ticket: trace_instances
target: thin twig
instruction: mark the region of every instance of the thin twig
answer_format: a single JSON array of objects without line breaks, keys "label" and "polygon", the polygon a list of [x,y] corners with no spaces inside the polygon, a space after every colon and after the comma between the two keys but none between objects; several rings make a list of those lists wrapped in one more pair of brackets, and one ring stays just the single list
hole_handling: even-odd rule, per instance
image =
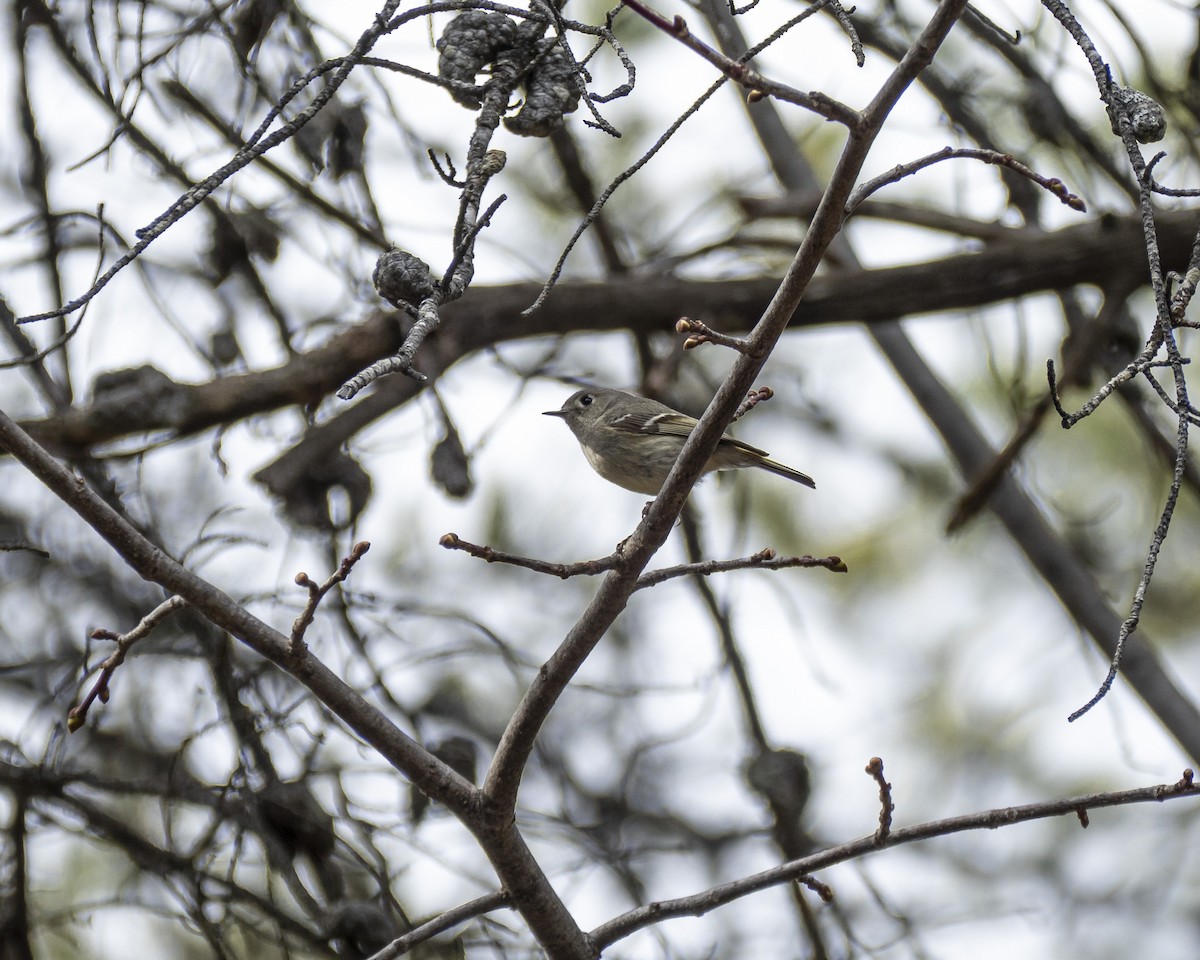
[{"label": "thin twig", "polygon": [[564,579],[581,575],[593,576],[615,568],[616,563],[616,554],[599,559],[567,564],[555,563],[508,553],[486,546],[479,545],[463,540],[453,533],[448,533],[439,538],[439,544],[447,549],[459,550],[490,563],[498,562],[520,567]]},{"label": "thin twig", "polygon": [[504,891],[497,891],[479,897],[446,911],[419,925],[390,943],[365,960],[394,960],[418,945],[469,920],[497,910],[510,907],[510,896]]},{"label": "thin twig", "polygon": [[731,419],[731,423],[738,421],[761,403],[771,400],[775,395],[773,389],[767,385],[750,391],[735,412]]},{"label": "thin twig", "polygon": [[1086,212],[1086,204],[1080,197],[1068,191],[1062,180],[1042,176],[1017,160],[1011,155],[988,149],[970,148],[954,148],[947,146],[941,150],[905,164],[898,165],[858,187],[847,201],[845,216],[849,217],[866,198],[884,186],[898,181],[932,165],[951,159],[972,159],[1009,169],[1039,185],[1056,197],[1065,205],[1079,212]]},{"label": "thin twig", "polygon": [[1181,323],[1200,282],[1200,229],[1198,229],[1194,239],[1192,252],[1189,262],[1179,286],[1171,299],[1170,314],[1172,322],[1177,325]]},{"label": "thin twig", "polygon": [[827,885],[808,875],[797,876],[795,881],[811,890],[819,896],[824,903],[831,903],[834,899],[834,895],[832,889]]},{"label": "thin twig", "polygon": [[743,353],[747,350],[747,342],[741,338],[729,336],[715,331],[699,320],[693,318],[683,317],[676,322],[675,329],[677,333],[688,335],[683,344],[683,350],[693,349],[705,343],[711,343],[727,347]]},{"label": "thin twig", "polygon": [[885,779],[882,759],[878,757],[872,757],[865,770],[876,781],[879,791],[880,810],[879,817],[879,825],[874,836],[876,846],[883,847],[888,841],[891,831],[895,806],[892,796],[892,785]]},{"label": "thin twig", "polygon": [[773,548],[765,548],[757,553],[746,557],[726,560],[710,560],[676,565],[659,569],[642,574],[637,580],[635,590],[655,586],[667,580],[690,575],[708,576],[714,574],[744,569],[757,569],[776,570],[797,567],[821,567],[836,573],[844,573],[848,571],[846,564],[837,556],[818,558],[808,556],[777,557]]},{"label": "thin twig", "polygon": [[614,178],[605,188],[565,244],[555,264],[534,301],[520,315],[525,318],[540,309],[557,283],[567,259],[583,234],[599,216],[609,199],[623,183],[631,178],[646,165],[671,139],[684,122],[696,113],[726,82],[726,78],[722,77],[713,83],[670,126],[641,157]]},{"label": "thin twig", "polygon": [[296,584],[306,588],[309,594],[308,600],[301,614],[294,620],[289,638],[293,649],[302,650],[304,634],[314,618],[318,606],[327,593],[337,585],[345,581],[353,568],[371,547],[368,541],[360,541],[353,546],[349,555],[343,558],[337,570],[319,585],[303,572],[298,573],[294,579]]},{"label": "thin twig", "polygon": [[175,595],[166,600],[141,619],[138,624],[125,634],[119,634],[103,629],[95,629],[92,634],[92,638],[116,641],[117,648],[101,665],[100,672],[90,691],[83,700],[68,712],[67,723],[69,732],[75,732],[83,726],[92,703],[98,698],[103,704],[108,701],[110,693],[109,684],[114,673],[125,660],[130,649],[136,642],[149,635],[166,617],[188,604],[182,597]]},{"label": "thin twig", "polygon": [[1055,365],[1053,359],[1047,360],[1047,379],[1054,406],[1061,418],[1063,429],[1069,429],[1093,413],[1103,401],[1122,385],[1142,373],[1153,363],[1153,359],[1162,345],[1162,331],[1156,327],[1142,352],[1097,390],[1089,400],[1074,413],[1070,413],[1063,407],[1058,392]]},{"label": "thin twig", "polygon": [[640,0],[626,0],[626,6],[655,26],[698,54],[730,79],[739,84],[755,97],[767,96],[803,107],[826,119],[851,127],[860,121],[860,113],[849,106],[823,93],[804,91],[765,77],[742,61],[730,58],[706,44],[691,32],[682,16],[677,15],[671,20],[656,12]]}]

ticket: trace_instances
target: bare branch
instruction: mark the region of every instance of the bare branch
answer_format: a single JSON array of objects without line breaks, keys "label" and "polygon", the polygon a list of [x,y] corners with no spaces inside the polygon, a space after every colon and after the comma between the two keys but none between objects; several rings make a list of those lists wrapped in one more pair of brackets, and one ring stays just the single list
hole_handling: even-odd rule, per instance
[{"label": "bare branch", "polygon": [[[1127,267],[1137,248],[1138,222],[1135,218],[1113,218],[1056,231],[1014,231],[1011,241],[991,243],[986,250],[912,265],[816,277],[791,321],[792,327],[845,322],[880,324],[913,314],[971,308],[1043,291],[1084,284],[1104,284]],[[426,344],[425,364],[431,374],[439,374],[467,354],[516,339],[571,331],[662,330],[676,323],[681,313],[717,316],[726,328],[735,328],[766,307],[778,282],[772,278],[707,282],[659,276],[614,278],[603,282],[564,281],[541,311],[515,322],[514,318],[537,294],[539,284],[521,283],[474,289],[470,298],[443,307],[442,316],[455,327],[453,349],[439,351],[436,336]],[[40,441],[56,450],[83,449],[126,436],[162,429],[176,438],[289,405],[312,405],[378,357],[394,353],[402,342],[394,316],[378,313],[278,367],[221,377],[200,384],[174,384],[171,396],[145,408],[113,410],[101,399],[22,425]],[[1158,225],[1166,262],[1185,266],[1195,235],[1195,217],[1184,211],[1160,215]],[[351,414],[374,398],[369,397],[315,429],[348,417],[353,426],[331,448],[397,405],[395,400]],[[405,400],[417,394],[416,382],[395,388]]]},{"label": "bare branch", "polygon": [[8,416],[0,411],[0,447],[13,456],[98,533],[139,575],[172,591],[196,611],[299,680],[354,731],[434,799],[453,809],[466,809],[475,793],[475,788],[397,728],[394,723],[307,651],[294,649],[287,638],[261,621],[222,591],[177,563],[136,529],[77,477],[47,454]]},{"label": "bare branch", "polygon": [[640,0],[626,0],[626,5],[656,27],[679,41],[719,69],[725,76],[741,85],[753,96],[761,98],[765,96],[795,104],[827,119],[852,127],[859,122],[859,112],[821,92],[804,92],[785,84],[767,78],[744,63],[725,56],[703,42],[691,32],[682,16],[676,15],[672,21],[654,11]]},{"label": "bare branch", "polygon": [[775,570],[799,567],[821,567],[836,573],[844,573],[849,570],[840,557],[833,556],[821,558],[809,556],[778,557],[774,549],[767,547],[755,554],[742,558],[726,560],[710,560],[681,564],[644,573],[636,581],[636,590],[652,587],[668,580],[690,575],[709,576],[714,574],[744,569],[758,569]]},{"label": "bare branch", "polygon": [[646,927],[674,917],[699,916],[751,894],[802,878],[817,870],[870,855],[905,844],[972,830],[992,830],[1018,823],[1067,815],[1077,815],[1081,811],[1198,796],[1200,789],[1193,781],[1192,771],[1188,768],[1177,783],[989,810],[929,822],[892,831],[883,845],[878,844],[876,833],[690,896],[647,904],[609,921],[591,931],[589,936],[600,950]]},{"label": "bare branch", "polygon": [[477,545],[461,539],[455,533],[447,533],[440,538],[439,544],[446,549],[460,550],[489,563],[498,562],[521,567],[563,579],[581,575],[596,575],[613,569],[616,564],[615,554],[608,557],[570,564],[554,563],[520,556],[496,550],[490,547]]},{"label": "bare branch", "polygon": [[750,350],[738,356],[732,369],[688,439],[657,498],[636,530],[618,549],[618,567],[608,574],[592,601],[529,688],[504,733],[483,786],[484,794],[502,809],[513,809],[525,763],[533,750],[537,733],[567,684],[628,601],[646,564],[666,539],[690,491],[733,416],[786,327],[805,290],[841,227],[843,206],[873,142],[893,104],[932,57],[960,14],[966,0],[942,0],[920,37],[883,86],[860,124],[854,127],[811,224],[770,305],[749,336]]},{"label": "bare branch", "polygon": [[858,187],[846,203],[846,217],[851,216],[865,199],[878,190],[937,163],[952,159],[974,159],[1011,170],[1044,188],[1067,206],[1078,212],[1086,212],[1086,205],[1080,197],[1068,191],[1064,183],[1057,178],[1047,178],[1037,173],[1010,155],[991,150],[972,148],[953,148],[948,146],[939,151],[911,162],[898,165]]},{"label": "bare branch", "polygon": [[393,960],[407,953],[414,947],[431,939],[439,934],[477,917],[511,906],[509,895],[502,890],[481,896],[442,913],[411,930],[365,960]]}]

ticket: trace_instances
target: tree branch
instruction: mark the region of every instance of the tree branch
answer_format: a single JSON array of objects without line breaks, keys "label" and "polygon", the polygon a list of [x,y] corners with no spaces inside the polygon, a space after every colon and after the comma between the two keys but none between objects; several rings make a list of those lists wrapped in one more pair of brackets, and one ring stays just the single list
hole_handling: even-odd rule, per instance
[{"label": "tree branch", "polygon": [[[1051,233],[1025,229],[980,251],[913,265],[836,273],[813,279],[789,323],[790,328],[851,322],[876,325],[923,313],[976,308],[1031,294],[1084,284],[1102,285],[1142,252],[1140,218],[1108,216]],[[516,318],[537,294],[541,285],[524,283],[472,288],[462,300],[442,307],[444,324],[423,347],[423,362],[433,377],[481,349],[529,337],[623,330],[648,333],[673,329],[681,315],[697,316],[726,330],[745,331],[748,317],[761,314],[779,282],[772,278],[715,282],[647,276],[561,282],[539,312]],[[179,438],[283,407],[317,404],[358,370],[398,349],[403,338],[393,315],[376,314],[278,367],[192,384],[174,384],[160,402],[132,409],[125,403],[100,398],[57,415],[21,423],[36,440],[58,453],[74,453],[124,437],[157,431]],[[318,434],[337,421],[348,424],[330,443],[333,450],[356,431],[419,392],[420,384],[388,382],[390,402],[372,401],[381,388],[313,429]],[[1159,237],[1165,265],[1187,264],[1195,232],[1194,214],[1180,210],[1158,216]],[[375,411],[368,419],[352,411],[366,403]]]},{"label": "tree branch", "polygon": [[1193,782],[1193,771],[1187,769],[1178,783],[995,809],[923,823],[890,831],[881,846],[878,832],[797,860],[689,896],[647,904],[609,921],[591,931],[590,936],[599,948],[603,949],[641,929],[674,917],[701,916],[716,908],[757,892],[799,879],[817,870],[860,858],[901,845],[973,830],[990,830],[1039,819],[1078,814],[1082,811],[1150,802],[1158,802],[1200,795],[1200,787]]},{"label": "tree branch", "polygon": [[637,578],[668,535],[694,483],[797,308],[807,286],[842,224],[844,206],[889,107],[930,59],[964,7],[966,0],[942,0],[923,33],[884,85],[863,123],[853,128],[815,216],[789,268],[767,308],[749,336],[747,352],[738,355],[732,369],[688,439],[657,498],[634,533],[618,548],[619,566],[605,578],[591,603],[535,678],[504,733],[483,786],[484,793],[502,810],[513,810],[521,777],[539,730],[568,682],[626,605],[637,584]]}]

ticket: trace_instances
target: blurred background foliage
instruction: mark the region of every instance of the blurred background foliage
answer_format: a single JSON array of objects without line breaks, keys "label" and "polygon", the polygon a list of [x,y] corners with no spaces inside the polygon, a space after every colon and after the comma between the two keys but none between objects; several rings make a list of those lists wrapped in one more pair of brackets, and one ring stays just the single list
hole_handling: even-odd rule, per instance
[{"label": "blurred background foliage", "polygon": [[[134,382],[99,441],[52,448],[176,556],[285,632],[305,601],[296,572],[324,580],[358,539],[373,549],[323,607],[306,639],[321,659],[432,749],[481,775],[521,694],[595,591],[589,577],[562,581],[438,548],[442,533],[558,563],[605,555],[635,527],[643,501],[594,477],[561,424],[541,418],[581,382],[649,390],[692,414],[703,410],[732,360],[716,346],[683,353],[673,330],[617,315],[606,297],[630,277],[720,280],[781,275],[805,229],[803,215],[760,217],[748,211],[781,193],[736,92],[724,88],[621,188],[566,263],[566,279],[607,278],[587,315],[565,319],[556,336],[526,339],[524,317],[507,315],[496,345],[464,355],[425,391],[395,387],[387,414],[347,430],[337,450],[281,497],[258,474],[348,407],[327,392],[264,409],[240,400],[218,426],[187,435],[147,428],[139,406],[191,401],[131,370],[148,363],[177,384],[214,383],[292,363],[385,308],[369,285],[375,257],[392,242],[445,269],[458,197],[432,170],[427,149],[460,165],[474,118],[437,87],[382,66],[362,66],[310,124],[173,227],[92,301],[66,346],[0,374],[3,409],[30,423],[60,421]],[[654,565],[683,562],[689,536],[707,558],[758,551],[843,557],[848,575],[797,569],[672,581],[638,595],[578,675],[544,730],[523,788],[520,820],[540,861],[585,929],[648,900],[691,893],[816,848],[872,832],[878,799],[863,764],[882,756],[902,824],[1009,804],[1177,779],[1191,759],[1122,680],[1098,709],[1071,726],[1065,717],[1090,697],[1108,664],[988,511],[951,536],[945,528],[965,485],[938,435],[857,324],[797,325],[772,356],[764,378],[777,395],[736,426],[738,435],[816,477],[815,494],[758,475],[707,480]],[[414,924],[496,885],[471,836],[329,718],[305,691],[193,615],[175,616],[137,646],[81,732],[67,737],[64,719],[112,648],[92,630],[127,631],[165,597],[124,567],[83,524],[10,461],[0,496],[0,540],[39,549],[0,553],[0,957],[118,956],[134,949],[178,957],[367,956]],[[22,0],[5,12],[3,201],[3,298],[18,317],[73,299],[177,196],[224,164],[285,90],[316,63],[345,53],[376,12],[370,5],[259,1],[93,5]],[[1192,956],[1198,932],[1194,818],[1188,803],[1097,812],[1085,833],[1073,818],[946,838],[824,871],[834,904],[781,888],[640,933],[616,949],[621,957]],[[1130,215],[1132,179],[1075,45],[1036,2],[978,4],[1018,45],[975,22],[958,27],[925,80],[900,103],[865,172],[872,176],[948,144],[1005,150],[1086,199],[1090,217]],[[585,127],[582,109],[550,140],[496,136],[509,164],[491,188],[510,196],[479,240],[476,282],[458,315],[469,319],[503,283],[544,280],[584,212],[567,176],[586,172],[593,194],[639,159],[717,76],[696,57],[625,10],[614,28],[639,70],[633,94],[598,107],[621,139]],[[1124,617],[1171,475],[1153,436],[1173,438],[1174,416],[1146,396],[1123,405],[1115,398],[1068,434],[1044,414],[1012,473]],[[895,207],[849,221],[846,234],[866,267],[926,262],[1085,219],[990,167],[959,161],[937,165],[876,195]],[[1045,396],[1045,359],[1059,358],[1068,323],[1050,290],[904,322],[922,355],[997,449]],[[1138,8],[1084,0],[1071,5],[1122,79],[1160,99],[1172,121],[1159,178],[1194,184],[1200,50],[1196,8],[1155,0]],[[861,71],[833,20],[817,16],[784,35],[759,61],[761,72],[861,107],[934,7],[922,0],[861,2],[853,16],[869,48]],[[1197,490],[1186,489],[1145,608],[1144,634],[1195,697]],[[516,917],[499,911],[422,948],[423,955],[526,956],[533,949]],[[788,784],[796,822],[788,842],[747,765],[766,748],[804,754],[811,782]],[[786,105],[775,105],[796,150],[822,179],[838,156],[841,129]],[[431,72],[447,10],[385,36],[374,55]],[[1085,321],[1119,294],[1135,343],[1148,336],[1154,309],[1145,292],[1063,283]],[[11,357],[51,346],[78,315],[4,329]],[[757,42],[804,6],[761,4],[737,19]],[[607,48],[587,65],[599,93],[625,80]],[[1064,402],[1077,405],[1118,368],[1101,356]],[[712,7],[679,5],[692,28],[711,38]],[[605,6],[580,2],[564,15],[603,23]],[[933,231],[914,224],[934,212],[954,227]]]}]

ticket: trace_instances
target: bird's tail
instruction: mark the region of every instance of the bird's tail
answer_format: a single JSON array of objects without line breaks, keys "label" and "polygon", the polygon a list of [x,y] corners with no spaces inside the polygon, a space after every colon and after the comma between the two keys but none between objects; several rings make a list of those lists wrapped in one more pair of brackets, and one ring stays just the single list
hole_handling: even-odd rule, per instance
[{"label": "bird's tail", "polygon": [[756,465],[768,471],[813,489],[817,488],[815,481],[807,475],[790,467],[766,457],[757,460]]}]

